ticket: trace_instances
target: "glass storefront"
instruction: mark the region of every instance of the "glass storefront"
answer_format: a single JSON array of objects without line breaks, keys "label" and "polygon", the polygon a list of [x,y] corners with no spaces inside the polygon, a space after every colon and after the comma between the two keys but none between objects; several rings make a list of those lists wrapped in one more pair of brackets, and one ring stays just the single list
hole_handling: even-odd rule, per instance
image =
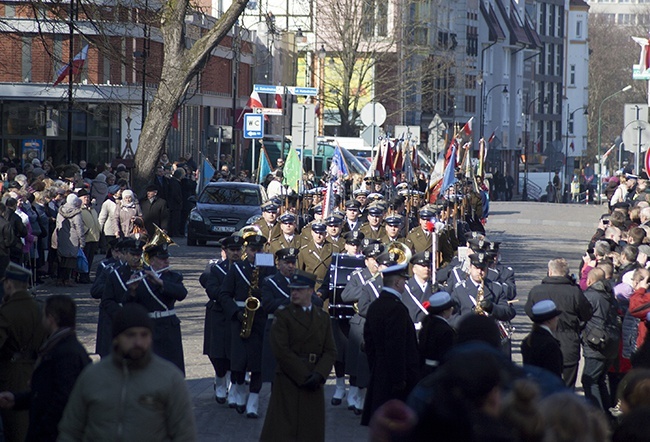
[{"label": "glass storefront", "polygon": [[40,157],[44,159],[51,158],[54,165],[64,164],[70,161],[77,162],[82,159],[94,163],[109,162],[120,154],[122,141],[120,131],[120,105],[113,103],[75,103],[72,113],[72,146],[68,145],[67,133],[68,129],[68,107],[66,102],[5,101],[0,104],[2,119],[0,127],[1,155],[15,161],[26,161],[37,155],[40,148]]}]

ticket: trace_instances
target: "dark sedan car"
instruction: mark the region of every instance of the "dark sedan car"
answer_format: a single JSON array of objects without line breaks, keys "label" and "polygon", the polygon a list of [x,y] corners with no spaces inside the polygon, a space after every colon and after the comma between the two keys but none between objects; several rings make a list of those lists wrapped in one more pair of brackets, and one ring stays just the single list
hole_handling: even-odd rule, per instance
[{"label": "dark sedan car", "polygon": [[267,198],[264,190],[259,184],[236,182],[211,182],[203,190],[197,200],[196,206],[190,214],[188,227],[187,244],[192,247],[198,243],[202,245],[211,240],[215,241],[230,235],[260,218],[261,214],[260,206]]}]

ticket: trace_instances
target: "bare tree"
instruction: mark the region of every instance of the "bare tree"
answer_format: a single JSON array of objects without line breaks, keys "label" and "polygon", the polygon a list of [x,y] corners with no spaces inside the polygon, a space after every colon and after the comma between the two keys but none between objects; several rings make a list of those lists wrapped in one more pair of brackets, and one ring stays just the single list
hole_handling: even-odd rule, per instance
[{"label": "bare tree", "polygon": [[589,22],[589,42],[591,50],[589,68],[589,100],[590,106],[588,118],[588,142],[587,156],[591,159],[595,158],[597,151],[599,115],[599,109],[604,99],[620,90],[630,83],[634,89],[626,94],[620,94],[607,101],[602,107],[601,122],[601,153],[603,153],[621,133],[623,129],[623,106],[625,102],[630,102],[635,97],[645,97],[645,82],[632,82],[632,65],[638,62],[640,47],[630,39],[632,35],[644,35],[643,31],[637,34],[637,30],[633,27],[616,25],[607,20],[605,16],[599,15],[590,15]]}]

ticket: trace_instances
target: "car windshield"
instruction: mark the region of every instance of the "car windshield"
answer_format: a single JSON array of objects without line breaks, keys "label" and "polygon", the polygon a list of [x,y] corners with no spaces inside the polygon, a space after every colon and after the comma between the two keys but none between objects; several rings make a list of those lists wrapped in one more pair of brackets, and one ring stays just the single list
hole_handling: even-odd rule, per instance
[{"label": "car windshield", "polygon": [[245,206],[258,206],[262,204],[260,193],[254,188],[241,188],[227,187],[209,186],[204,189],[199,199],[199,203],[212,204],[247,205]]}]

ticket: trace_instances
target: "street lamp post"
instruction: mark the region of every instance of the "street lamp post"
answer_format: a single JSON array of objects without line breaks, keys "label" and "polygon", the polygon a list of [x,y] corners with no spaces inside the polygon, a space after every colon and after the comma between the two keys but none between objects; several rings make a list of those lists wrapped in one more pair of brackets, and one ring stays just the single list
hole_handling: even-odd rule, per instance
[{"label": "street lamp post", "polygon": [[482,99],[481,111],[480,128],[480,139],[484,137],[484,126],[485,116],[487,105],[488,99],[491,92],[498,87],[503,86],[502,94],[507,94],[508,92],[507,84],[503,83],[502,84],[498,84],[489,89],[488,91]]},{"label": "street lamp post", "polygon": [[587,106],[583,106],[570,112],[569,108],[569,104],[567,101],[567,119],[565,147],[564,171],[563,175],[562,190],[563,195],[566,188],[568,177],[568,154],[569,140],[569,136],[572,131],[569,131],[569,124],[573,117],[576,112],[580,110],[584,110],[583,115],[588,115]]},{"label": "street lamp post", "polygon": [[598,115],[598,125],[597,148],[597,159],[599,166],[598,170],[597,195],[597,204],[601,204],[602,182],[601,176],[602,174],[601,145],[602,114],[602,107],[604,103],[615,96],[628,91],[632,89],[632,85],[628,85],[620,90],[608,96],[602,100],[599,106]]}]

